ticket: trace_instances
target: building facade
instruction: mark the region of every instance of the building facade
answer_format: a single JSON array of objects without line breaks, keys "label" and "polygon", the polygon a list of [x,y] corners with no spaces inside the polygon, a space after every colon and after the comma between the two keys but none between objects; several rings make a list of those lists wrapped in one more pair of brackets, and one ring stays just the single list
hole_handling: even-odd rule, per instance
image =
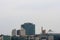
[{"label": "building facade", "polygon": [[20,36],[25,36],[26,34],[26,32],[24,28],[22,27],[21,26]]},{"label": "building facade", "polygon": [[11,40],[11,36],[5,35],[0,35],[0,40]]},{"label": "building facade", "polygon": [[26,35],[35,35],[35,24],[29,23],[25,23],[20,26],[25,29],[26,33]]},{"label": "building facade", "polygon": [[17,30],[17,35],[20,35],[21,33],[20,34],[21,30]]},{"label": "building facade", "polygon": [[17,31],[18,30],[14,29],[12,31],[12,36],[16,36],[17,35]]}]

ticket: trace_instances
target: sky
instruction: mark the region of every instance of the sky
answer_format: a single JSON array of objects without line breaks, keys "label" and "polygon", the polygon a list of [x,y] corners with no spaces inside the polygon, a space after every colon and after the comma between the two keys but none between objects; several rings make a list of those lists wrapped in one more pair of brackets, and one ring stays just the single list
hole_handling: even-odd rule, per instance
[{"label": "sky", "polygon": [[60,29],[59,31],[60,27],[60,0],[0,0],[0,34],[11,35],[12,28],[13,29],[21,29],[21,24],[23,24],[27,22],[31,22],[31,23],[35,24],[36,28],[36,34],[40,34],[41,32],[41,28],[43,25],[44,29],[48,30],[47,31],[47,33],[50,28],[51,30],[52,28],[53,32],[58,33],[60,33]]}]

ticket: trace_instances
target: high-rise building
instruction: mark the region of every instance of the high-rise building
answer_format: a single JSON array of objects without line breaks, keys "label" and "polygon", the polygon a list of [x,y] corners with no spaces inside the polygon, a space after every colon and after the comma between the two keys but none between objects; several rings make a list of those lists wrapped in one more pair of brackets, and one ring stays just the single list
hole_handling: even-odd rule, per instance
[{"label": "high-rise building", "polygon": [[12,36],[16,36],[17,35],[17,31],[18,30],[14,29],[12,31]]},{"label": "high-rise building", "polygon": [[35,35],[35,24],[29,23],[25,23],[20,26],[24,29],[25,29],[26,33],[26,35]]}]

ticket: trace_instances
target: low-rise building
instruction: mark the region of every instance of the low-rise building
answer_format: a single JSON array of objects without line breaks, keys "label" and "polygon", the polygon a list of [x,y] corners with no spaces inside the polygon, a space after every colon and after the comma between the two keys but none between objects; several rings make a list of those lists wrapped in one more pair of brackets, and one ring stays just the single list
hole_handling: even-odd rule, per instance
[{"label": "low-rise building", "polygon": [[0,40],[11,40],[11,36],[5,35],[0,35]]}]

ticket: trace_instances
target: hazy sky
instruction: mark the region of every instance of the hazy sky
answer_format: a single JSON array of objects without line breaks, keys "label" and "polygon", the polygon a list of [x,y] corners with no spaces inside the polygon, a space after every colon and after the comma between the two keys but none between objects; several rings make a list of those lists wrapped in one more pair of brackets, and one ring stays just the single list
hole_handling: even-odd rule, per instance
[{"label": "hazy sky", "polygon": [[60,33],[60,0],[0,0],[0,34],[11,34],[11,30],[15,28],[18,29],[20,29],[20,25],[26,22],[30,22],[35,24],[36,26],[36,33],[40,33],[41,29],[40,30],[41,26],[42,26],[48,30],[49,29],[51,29],[55,32]]}]

